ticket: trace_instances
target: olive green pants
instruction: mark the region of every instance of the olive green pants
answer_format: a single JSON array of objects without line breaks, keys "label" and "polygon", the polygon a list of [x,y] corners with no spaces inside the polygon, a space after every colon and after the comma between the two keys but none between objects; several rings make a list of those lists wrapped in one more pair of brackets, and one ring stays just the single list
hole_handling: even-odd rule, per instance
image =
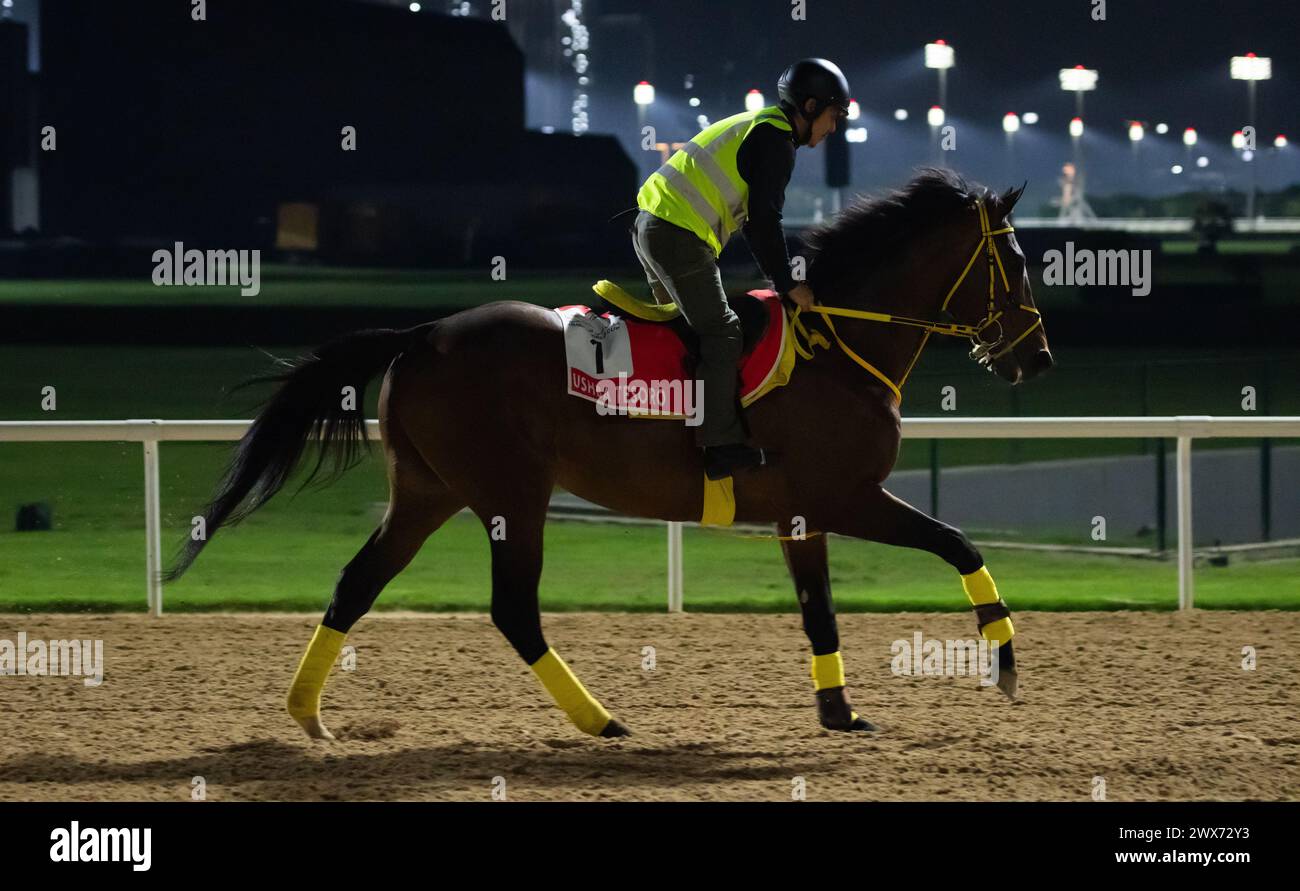
[{"label": "olive green pants", "polygon": [[633,227],[633,245],[658,303],[675,302],[699,340],[701,357],[697,373],[703,387],[702,423],[696,428],[697,444],[702,447],[743,442],[747,437],[738,412],[738,363],[743,351],[743,335],[739,319],[727,302],[715,256],[710,246],[692,232],[660,219],[645,211],[639,211]]}]

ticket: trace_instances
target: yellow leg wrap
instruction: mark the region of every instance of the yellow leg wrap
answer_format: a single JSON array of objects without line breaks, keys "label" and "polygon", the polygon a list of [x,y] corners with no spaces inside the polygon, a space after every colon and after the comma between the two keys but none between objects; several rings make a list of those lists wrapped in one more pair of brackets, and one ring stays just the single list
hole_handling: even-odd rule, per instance
[{"label": "yellow leg wrap", "polygon": [[[996,585],[986,567],[982,567],[975,572],[961,576],[963,588],[972,606],[999,603],[1000,599]],[[1012,639],[1015,632],[1010,616],[992,621],[980,630],[984,639],[1004,644]]]},{"label": "yellow leg wrap", "polygon": [[[814,684],[815,692],[819,693],[824,690],[845,687],[846,683],[842,655],[837,651],[830,654],[813,656],[811,662],[811,674]],[[856,712],[850,711],[851,720],[856,721],[859,717]]]},{"label": "yellow leg wrap", "polygon": [[547,652],[530,667],[556,703],[579,729],[593,736],[599,736],[611,720],[611,716],[597,700],[589,693],[567,665],[553,650],[548,648]]},{"label": "yellow leg wrap", "polygon": [[814,655],[811,661],[811,675],[814,683],[815,691],[838,687],[842,687],[846,685],[842,654],[837,651],[830,654],[818,656]]},{"label": "yellow leg wrap", "polygon": [[973,573],[961,576],[963,588],[972,605],[976,606],[989,603],[996,603],[1000,598],[995,584],[987,568],[983,566]]},{"label": "yellow leg wrap", "polygon": [[996,641],[1000,645],[1004,644],[1011,640],[1015,632],[1010,616],[985,625],[981,631],[983,638],[989,641]]},{"label": "yellow leg wrap", "polygon": [[290,714],[295,719],[319,715],[321,694],[330,670],[342,647],[347,634],[319,625],[316,630],[300,662],[289,691],[287,707]]}]

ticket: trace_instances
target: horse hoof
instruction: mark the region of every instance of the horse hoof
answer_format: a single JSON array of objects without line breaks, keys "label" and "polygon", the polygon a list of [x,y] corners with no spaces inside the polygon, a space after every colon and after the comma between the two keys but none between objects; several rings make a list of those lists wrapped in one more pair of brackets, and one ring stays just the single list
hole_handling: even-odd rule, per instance
[{"label": "horse hoof", "polygon": [[611,718],[599,735],[602,738],[613,738],[631,736],[630,732],[627,727],[622,724],[616,719]]},{"label": "horse hoof", "polygon": [[314,739],[332,741],[336,739],[332,733],[326,729],[318,715],[311,715],[302,717],[294,717],[309,738]]},{"label": "horse hoof", "polygon": [[1003,669],[998,672],[997,686],[1010,700],[1015,701],[1017,696],[1018,683],[1017,672],[1013,669]]},{"label": "horse hoof", "polygon": [[819,690],[815,695],[818,706],[820,722],[824,729],[835,731],[854,732],[875,731],[877,728],[854,712],[848,701],[844,686]]}]

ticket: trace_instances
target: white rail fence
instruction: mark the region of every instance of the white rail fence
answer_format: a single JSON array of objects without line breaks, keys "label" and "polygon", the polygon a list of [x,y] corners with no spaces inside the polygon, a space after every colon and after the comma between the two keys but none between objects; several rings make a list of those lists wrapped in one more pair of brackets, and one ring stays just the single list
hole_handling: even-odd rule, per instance
[{"label": "white rail fence", "polygon": [[[1116,438],[1172,438],[1176,440],[1176,474],[1178,601],[1180,610],[1193,607],[1193,567],[1191,461],[1193,439],[1300,437],[1300,416],[1243,418],[1200,416],[1166,417],[928,418],[903,419],[902,437],[912,439],[1063,438],[1111,439]],[[252,422],[245,420],[174,421],[146,419],[115,421],[0,421],[0,442],[138,442],[143,444],[147,608],[155,615],[162,614],[161,557],[161,512],[159,482],[160,442],[234,441],[241,438]],[[679,611],[683,608],[682,522],[667,523],[668,610]],[[370,419],[367,425],[370,436],[378,437],[378,422]]]}]

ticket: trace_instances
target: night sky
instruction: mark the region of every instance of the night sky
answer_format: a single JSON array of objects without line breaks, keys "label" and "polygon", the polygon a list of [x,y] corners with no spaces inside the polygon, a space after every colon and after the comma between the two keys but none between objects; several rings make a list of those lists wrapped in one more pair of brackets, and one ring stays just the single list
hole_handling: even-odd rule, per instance
[{"label": "night sky", "polygon": [[[1257,121],[1261,151],[1253,168],[1263,189],[1278,189],[1300,181],[1300,3],[1295,0],[1108,0],[1105,21],[1093,21],[1094,0],[894,0],[807,0],[807,21],[792,21],[790,0],[586,0],[584,17],[591,30],[590,132],[614,134],[646,174],[658,164],[657,155],[641,151],[631,87],[644,77],[656,84],[657,98],[647,117],[662,141],[686,140],[698,130],[697,114],[716,120],[741,110],[745,91],[756,86],[775,102],[775,79],[788,62],[807,55],[826,56],[844,67],[862,109],[869,142],[851,146],[853,188],[868,190],[899,183],[917,165],[937,160],[923,114],[937,99],[936,74],[923,66],[923,45],[941,37],[956,48],[956,68],[949,72],[947,118],[957,129],[957,151],[942,155],[944,163],[998,187],[1029,180],[1026,207],[1040,207],[1056,194],[1060,166],[1073,155],[1067,127],[1075,112],[1074,97],[1059,90],[1057,70],[1079,64],[1100,71],[1099,88],[1085,97],[1083,150],[1092,194],[1243,190],[1251,169],[1228,145],[1232,133],[1247,123],[1247,87],[1228,78],[1229,57],[1251,51],[1273,59],[1273,78],[1259,86]],[[527,28],[528,126],[568,130],[574,73],[553,67],[560,32],[557,0],[506,0],[507,15],[515,21],[557,19],[555,32]],[[824,164],[821,151],[801,153],[791,194],[793,215],[799,216],[822,184]],[[1007,111],[1039,113],[1040,123],[1022,128],[1009,151],[1000,120]],[[1130,118],[1147,123],[1147,137],[1135,153],[1126,135]],[[422,15],[442,14],[452,5],[444,0],[424,0]],[[1190,153],[1181,143],[1182,131],[1196,127],[1201,140]],[[37,0],[16,0],[16,17],[29,20]],[[471,0],[472,15],[485,17],[490,0]],[[1271,140],[1281,132],[1292,140],[1288,149],[1274,150]],[[907,108],[911,119],[900,125],[892,113]],[[1163,138],[1152,129],[1161,120],[1171,128]],[[696,77],[691,92],[683,86],[688,73]],[[699,108],[687,106],[690,94],[702,100]],[[369,0],[402,7],[406,0]]]},{"label": "night sky", "polygon": [[[1099,90],[1088,96],[1088,117],[1099,126],[1118,126],[1132,117],[1164,118],[1230,134],[1245,113],[1245,85],[1228,79],[1228,58],[1249,51],[1273,57],[1274,77],[1261,89],[1260,118],[1270,131],[1296,131],[1300,97],[1300,7],[1294,0],[1110,0],[1104,23],[1091,20],[1092,0],[1027,0],[1023,2],[932,0],[882,3],[856,0],[808,0],[808,21],[791,22],[789,0],[599,0],[600,14],[640,11],[655,31],[653,76],[669,87],[685,72],[724,77],[729,66],[737,79],[767,86],[789,59],[817,54],[837,61],[849,76],[860,103],[879,108],[926,105],[933,100],[933,72],[923,69],[922,44],[942,37],[957,48],[957,66],[950,74],[949,109],[976,117],[998,118],[1007,110],[1037,108],[1050,123],[1064,124],[1073,113],[1069,98],[1058,89],[1057,69],[1079,64],[1100,70]],[[624,59],[637,56],[633,47],[619,49]]]},{"label": "night sky", "polygon": [[[1100,71],[1099,88],[1086,96],[1084,145],[1094,186],[1111,191],[1164,192],[1238,185],[1242,166],[1229,149],[1229,136],[1246,122],[1246,84],[1228,79],[1229,57],[1250,51],[1273,58],[1273,79],[1260,85],[1258,122],[1261,146],[1284,132],[1294,141],[1288,152],[1262,158],[1261,185],[1275,187],[1300,180],[1300,153],[1293,144],[1300,131],[1300,3],[1257,0],[1110,0],[1105,22],[1093,21],[1091,0],[868,2],[809,0],[807,22],[791,22],[787,0],[599,0],[593,43],[596,90],[592,129],[623,134],[636,131],[629,86],[645,76],[658,86],[655,122],[675,139],[690,137],[696,109],[687,109],[682,77],[695,73],[702,106],[714,119],[741,109],[744,89],[756,85],[771,97],[775,79],[788,61],[810,54],[831,58],[843,67],[864,110],[870,142],[853,146],[855,185],[869,187],[895,181],[926,156],[928,136],[921,115],[937,99],[936,73],[923,67],[923,44],[941,37],[956,48],[956,67],[949,74],[947,115],[959,126],[959,149],[949,163],[997,183],[1029,177],[1033,200],[1044,198],[1054,189],[1056,171],[1070,153],[1067,125],[1074,112],[1073,96],[1060,91],[1057,70],[1079,64]],[[600,16],[639,12],[652,30],[653,59],[646,60],[646,41],[628,39],[629,29],[615,31],[616,45],[601,44]],[[1189,125],[1201,134],[1196,153],[1210,156],[1211,168],[1177,178],[1169,175],[1170,163],[1186,160],[1180,134]],[[1020,132],[1018,158],[1007,159],[1000,122],[1004,112],[1038,111],[1041,123]],[[1169,123],[1170,136],[1158,139],[1150,129],[1139,159],[1134,159],[1126,136],[1128,119]],[[821,175],[821,161],[801,160],[796,182],[814,183]],[[891,114],[897,106],[911,111],[909,125],[896,125]]]}]

